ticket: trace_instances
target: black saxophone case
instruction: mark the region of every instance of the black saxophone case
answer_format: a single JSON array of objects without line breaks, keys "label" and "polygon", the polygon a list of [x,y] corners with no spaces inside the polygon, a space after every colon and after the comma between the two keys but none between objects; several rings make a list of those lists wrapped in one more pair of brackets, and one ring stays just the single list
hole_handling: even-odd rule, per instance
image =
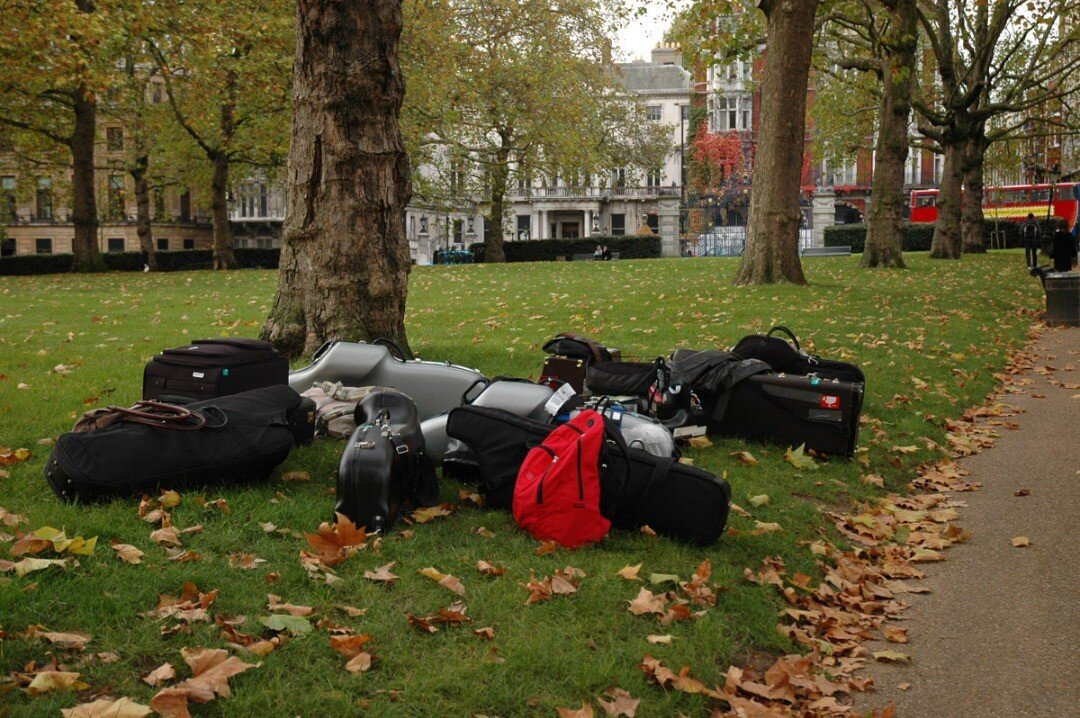
[{"label": "black saxophone case", "polygon": [[711,433],[794,447],[805,444],[806,449],[825,454],[852,456],[856,448],[859,420],[863,399],[863,385],[859,383],[780,374],[757,374],[737,383],[730,391],[725,405],[717,407],[708,417],[707,429]]},{"label": "black saxophone case", "polygon": [[[634,531],[646,525],[661,535],[705,545],[714,542],[721,534],[727,521],[731,492],[728,482],[704,470],[684,464],[671,457],[659,457],[642,450],[627,447],[616,429],[608,424],[606,432],[607,439],[601,461],[601,512],[617,527]],[[521,417],[499,409],[464,405],[451,411],[448,423],[448,433],[468,446],[472,454],[478,483],[489,507],[510,509],[518,471],[529,450],[543,441],[556,426]]]},{"label": "black saxophone case", "polygon": [[288,384],[289,368],[287,359],[276,352],[268,342],[246,338],[199,339],[189,345],[165,350],[153,358],[144,369],[143,386],[143,399],[153,400],[166,396],[186,397],[195,401],[239,393],[268,386]]},{"label": "black saxophone case", "polygon": [[283,384],[182,406],[202,423],[197,429],[120,420],[104,428],[62,434],[55,445],[43,472],[58,497],[69,500],[88,500],[155,491],[158,487],[176,489],[217,483],[265,480],[276,466],[283,462],[299,438],[310,436],[308,419],[302,419],[306,404],[296,392]]},{"label": "black saxophone case", "polygon": [[[743,359],[758,359],[767,363],[775,372],[806,376],[816,376],[822,379],[836,379],[841,381],[865,384],[865,376],[861,369],[853,364],[841,361],[827,359],[803,352],[795,335],[791,330],[783,326],[775,326],[765,335],[749,335],[740,340],[731,352]],[[774,335],[778,333],[785,334],[788,340]]]},{"label": "black saxophone case", "polygon": [[359,401],[355,409],[357,428],[348,440],[339,465],[336,511],[345,515],[358,525],[364,526],[370,531],[388,532],[404,506],[430,506],[438,503],[439,493],[434,467],[425,451],[425,441],[420,429],[417,407],[410,397],[394,389],[380,387],[374,389]]}]

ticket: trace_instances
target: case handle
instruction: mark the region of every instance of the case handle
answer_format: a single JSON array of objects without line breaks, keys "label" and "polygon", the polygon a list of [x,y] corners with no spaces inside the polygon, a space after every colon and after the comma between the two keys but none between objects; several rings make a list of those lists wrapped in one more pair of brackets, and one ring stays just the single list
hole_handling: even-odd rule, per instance
[{"label": "case handle", "polygon": [[[384,337],[374,339],[371,343],[374,345],[382,345],[388,348],[390,355],[394,358],[403,363],[407,361],[407,358],[405,353],[399,345],[391,339]],[[397,354],[395,356],[395,350]]]},{"label": "case handle", "polygon": [[788,327],[781,325],[777,325],[770,329],[766,336],[771,336],[776,332],[780,332],[786,334],[794,345],[797,351],[801,352],[801,348],[798,340],[795,334]]}]

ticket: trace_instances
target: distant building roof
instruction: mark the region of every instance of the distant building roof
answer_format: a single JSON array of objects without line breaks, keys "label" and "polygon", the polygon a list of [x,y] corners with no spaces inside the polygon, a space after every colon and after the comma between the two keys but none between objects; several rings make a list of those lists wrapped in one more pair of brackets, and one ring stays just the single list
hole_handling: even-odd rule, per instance
[{"label": "distant building roof", "polygon": [[672,64],[655,64],[651,62],[632,62],[618,64],[619,70],[627,89],[643,93],[688,93],[691,88],[691,74],[680,66]]}]

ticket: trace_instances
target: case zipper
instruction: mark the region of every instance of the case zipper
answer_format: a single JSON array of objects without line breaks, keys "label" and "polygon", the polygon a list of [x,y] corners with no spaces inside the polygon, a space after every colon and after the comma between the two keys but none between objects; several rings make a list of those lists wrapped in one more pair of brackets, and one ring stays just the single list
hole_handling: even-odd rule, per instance
[{"label": "case zipper", "polygon": [[543,483],[554,467],[558,460],[557,454],[550,448],[541,444],[538,448],[542,449],[550,455],[552,460],[549,466],[541,476],[538,485],[536,497],[536,501],[538,505],[543,505]]}]

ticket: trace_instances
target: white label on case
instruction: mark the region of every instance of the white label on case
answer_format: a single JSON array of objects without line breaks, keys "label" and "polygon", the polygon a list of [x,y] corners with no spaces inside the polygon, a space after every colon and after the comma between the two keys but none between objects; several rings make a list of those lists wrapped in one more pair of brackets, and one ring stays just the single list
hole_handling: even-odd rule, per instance
[{"label": "white label on case", "polygon": [[546,402],[544,408],[548,414],[554,416],[563,405],[576,394],[575,389],[568,383],[560,387]]},{"label": "white label on case", "polygon": [[192,376],[195,378],[199,378],[200,379],[205,377],[205,374],[202,372],[193,372]]}]

